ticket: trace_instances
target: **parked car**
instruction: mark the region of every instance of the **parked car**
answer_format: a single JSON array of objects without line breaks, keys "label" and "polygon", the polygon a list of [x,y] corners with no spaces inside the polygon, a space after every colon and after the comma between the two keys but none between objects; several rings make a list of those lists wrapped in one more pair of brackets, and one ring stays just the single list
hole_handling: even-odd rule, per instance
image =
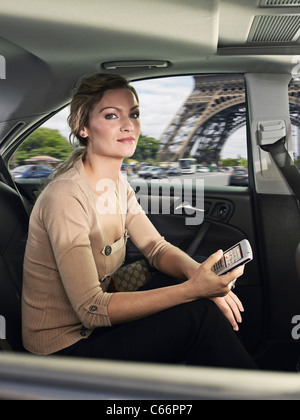
[{"label": "parked car", "polygon": [[151,166],[144,166],[138,171],[138,175],[142,178],[146,178],[149,172],[153,167]]},{"label": "parked car", "polygon": [[248,186],[248,169],[244,168],[237,168],[239,169],[234,169],[232,173],[229,178],[229,185],[232,186]]},{"label": "parked car", "polygon": [[150,169],[146,175],[145,178],[158,179],[166,178],[167,177],[166,172],[163,168],[158,167],[154,167]]},{"label": "parked car", "polygon": [[180,176],[182,175],[182,171],[181,168],[177,167],[170,167],[172,168],[168,168],[165,172],[167,176]]},{"label": "parked car", "polygon": [[147,167],[140,171],[139,172],[139,176],[145,179],[160,179],[166,177],[166,175],[165,170],[159,167],[149,166],[151,167]]},{"label": "parked car", "polygon": [[53,169],[53,168],[47,165],[43,165],[42,164],[38,165],[25,165],[19,166],[15,168],[11,171],[14,178],[14,179],[27,178],[46,178],[52,173]]},{"label": "parked car", "polygon": [[204,166],[200,166],[199,168],[198,166],[197,172],[202,173],[209,173],[210,171],[210,169],[208,167]]},{"label": "parked car", "polygon": [[[299,185],[298,171],[289,171],[295,182],[291,183],[288,174],[270,155],[276,143],[285,157],[299,155],[300,97],[300,63],[299,54],[300,2],[296,0],[185,0],[120,0],[108,1],[32,0],[20,1],[2,0],[0,6],[0,191],[0,349],[0,377],[0,399],[40,398],[107,399],[111,409],[113,398],[134,401],[140,399],[182,400],[223,399],[300,399],[300,376],[295,372],[300,352],[300,225],[299,198],[294,187]],[[258,364],[260,373],[181,366],[115,362],[27,355],[22,345],[20,296],[22,288],[22,270],[29,216],[40,183],[35,179],[12,179],[7,168],[15,151],[37,128],[64,113],[65,122],[71,92],[80,77],[100,71],[121,74],[133,82],[140,93],[141,115],[148,118],[142,132],[160,141],[161,161],[177,162],[185,155],[210,164],[231,166],[227,158],[247,157],[249,171],[247,188],[229,188],[223,185],[188,185],[193,207],[201,195],[202,224],[193,225],[193,213],[175,211],[176,206],[170,206],[170,212],[162,212],[165,196],[155,196],[156,212],[148,213],[149,218],[163,236],[200,262],[220,248],[227,249],[244,238],[252,244],[254,258],[236,284],[235,292],[242,300],[245,310],[238,337]],[[133,261],[142,257],[129,239],[127,257]],[[221,179],[228,174],[215,173],[207,179]],[[148,108],[152,103],[156,110],[149,116]],[[162,404],[158,414],[163,414],[164,407],[176,407]],[[184,82],[180,83],[179,76],[185,75]],[[198,403],[193,402],[193,415]],[[183,196],[179,203],[187,201]],[[151,198],[150,188],[147,203]]]}]

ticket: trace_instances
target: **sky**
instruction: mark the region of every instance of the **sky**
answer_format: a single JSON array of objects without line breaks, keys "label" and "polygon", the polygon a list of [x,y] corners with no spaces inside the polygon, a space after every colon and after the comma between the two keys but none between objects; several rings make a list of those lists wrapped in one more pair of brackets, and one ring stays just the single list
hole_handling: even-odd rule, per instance
[{"label": "sky", "polygon": [[[193,78],[189,76],[179,77],[156,79],[134,82],[132,83],[139,95],[140,101],[140,116],[143,135],[159,139],[187,98],[192,91],[194,86]],[[246,144],[246,127],[238,130],[229,138],[224,147],[221,156],[222,159],[229,158],[235,158],[239,155],[246,158],[247,157]],[[69,129],[67,124],[68,108],[66,108],[42,126],[44,127],[58,129],[62,135],[68,139],[69,135]]]}]

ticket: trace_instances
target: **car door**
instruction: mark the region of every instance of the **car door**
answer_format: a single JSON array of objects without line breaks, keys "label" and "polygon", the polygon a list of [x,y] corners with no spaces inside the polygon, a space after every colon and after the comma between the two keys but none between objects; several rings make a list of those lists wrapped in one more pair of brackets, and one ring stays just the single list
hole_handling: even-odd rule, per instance
[{"label": "car door", "polygon": [[[246,268],[245,274],[237,283],[236,293],[241,299],[245,307],[242,326],[239,333],[243,342],[250,352],[254,353],[259,346],[263,330],[263,291],[261,265],[257,243],[257,228],[253,192],[251,185],[244,187],[228,186],[229,178],[234,166],[248,166],[246,123],[245,85],[243,76],[203,76],[151,80],[135,83],[135,87],[140,94],[141,104],[142,132],[159,138],[161,147],[155,164],[165,167],[180,167],[179,159],[195,157],[195,168],[184,174],[164,180],[148,182],[146,189],[144,180],[128,173],[128,178],[148,216],[159,232],[170,242],[180,248],[201,263],[220,248],[225,250],[243,239],[248,239],[253,247],[254,259]],[[128,261],[140,258],[139,252],[129,240],[128,249]],[[143,105],[146,101],[148,113],[152,103],[151,120],[157,124],[152,129],[146,115],[143,119]],[[209,168],[208,172],[201,172],[200,166]],[[162,115],[166,115],[161,123]]]},{"label": "car door", "polygon": [[[256,236],[253,209],[253,197],[250,189],[236,191],[232,188],[212,187],[207,186],[204,191],[204,219],[199,223],[186,224],[188,220],[194,221],[196,217],[190,210],[187,214],[183,209],[180,215],[175,209],[174,202],[178,204],[182,201],[180,197],[170,197],[171,204],[170,213],[166,214],[157,211],[157,207],[162,208],[163,204],[167,198],[164,194],[152,196],[151,184],[149,190],[149,199],[151,203],[148,207],[148,216],[159,232],[171,243],[183,250],[198,261],[202,262],[219,249],[225,250],[243,239],[248,239],[253,247],[254,259],[247,267],[244,275],[237,283],[236,292],[244,304],[245,310],[243,317],[243,325],[240,331],[241,338],[249,351],[253,352],[259,344],[262,332],[263,321],[262,283],[258,250],[256,244]],[[129,240],[128,249],[128,261],[139,259],[141,255]],[[195,203],[200,201],[196,194],[203,194],[194,187],[192,199]],[[136,181],[133,185],[139,191],[140,185]],[[155,211],[151,212],[151,205],[154,201]]]},{"label": "car door", "polygon": [[[245,309],[239,335],[243,343],[263,368],[294,370],[300,353],[299,344],[292,336],[292,321],[299,312],[300,283],[296,272],[295,251],[300,240],[300,223],[298,203],[271,162],[269,170],[261,176],[261,151],[257,143],[257,120],[273,119],[280,109],[289,125],[288,76],[259,75],[242,77],[236,75],[202,76],[193,78],[194,84],[188,88],[160,137],[161,144],[160,165],[164,165],[169,153],[173,166],[181,157],[196,156],[197,163],[211,168],[209,173],[197,173],[186,175],[187,187],[191,192],[189,205],[196,208],[200,195],[202,202],[203,217],[200,223],[186,222],[197,215],[182,210],[182,214],[178,214],[178,203],[185,201],[184,191],[175,193],[174,181],[169,181],[170,194],[166,193],[163,184],[158,187],[153,184],[148,185],[148,201],[147,212],[151,221],[166,239],[189,254],[200,262],[204,260],[212,253],[221,248],[225,250],[244,238],[249,240],[253,248],[254,260],[246,267],[244,276],[237,282],[236,293],[242,301]],[[248,187],[226,186],[234,166],[248,167],[249,175]],[[137,250],[129,243],[128,255],[138,259]],[[133,178],[132,183],[137,192],[144,188]],[[165,200],[170,200],[170,212],[163,212]],[[178,90],[182,89],[186,82],[172,79],[179,84]],[[154,113],[160,121],[156,105]],[[180,177],[184,190],[184,177]],[[274,93],[274,81],[278,89]],[[229,166],[230,172],[224,172]],[[196,183],[201,179],[203,184]]]}]

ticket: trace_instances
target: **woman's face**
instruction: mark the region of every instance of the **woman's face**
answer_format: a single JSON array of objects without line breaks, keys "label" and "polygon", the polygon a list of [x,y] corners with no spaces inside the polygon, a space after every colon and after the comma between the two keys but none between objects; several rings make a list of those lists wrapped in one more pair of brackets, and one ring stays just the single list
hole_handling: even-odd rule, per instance
[{"label": "woman's face", "polygon": [[81,132],[81,135],[88,138],[88,150],[97,155],[122,159],[133,155],[135,151],[140,132],[139,107],[134,94],[128,89],[118,89],[114,90],[107,90],[100,102],[95,106],[89,117],[89,126],[84,128]]}]

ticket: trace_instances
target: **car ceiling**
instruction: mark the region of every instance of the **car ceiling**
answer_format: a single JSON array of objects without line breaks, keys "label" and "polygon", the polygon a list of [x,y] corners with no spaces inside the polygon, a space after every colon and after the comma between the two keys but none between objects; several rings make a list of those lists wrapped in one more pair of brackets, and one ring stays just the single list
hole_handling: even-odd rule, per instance
[{"label": "car ceiling", "polygon": [[[132,79],[141,79],[147,77],[196,73],[238,72],[291,73],[300,52],[299,38],[300,20],[300,0],[116,0],[112,1],[102,0],[0,0],[0,54],[5,58],[6,79],[0,81],[0,152],[4,151],[16,135],[21,133],[52,111],[56,110],[68,102],[72,88],[80,75],[101,71],[118,72]],[[104,70],[103,63],[117,62],[135,62],[131,66],[114,70]],[[167,64],[167,68],[145,65],[148,60],[161,60]],[[285,33],[288,26],[290,33]],[[136,62],[142,63],[142,68]]]}]

